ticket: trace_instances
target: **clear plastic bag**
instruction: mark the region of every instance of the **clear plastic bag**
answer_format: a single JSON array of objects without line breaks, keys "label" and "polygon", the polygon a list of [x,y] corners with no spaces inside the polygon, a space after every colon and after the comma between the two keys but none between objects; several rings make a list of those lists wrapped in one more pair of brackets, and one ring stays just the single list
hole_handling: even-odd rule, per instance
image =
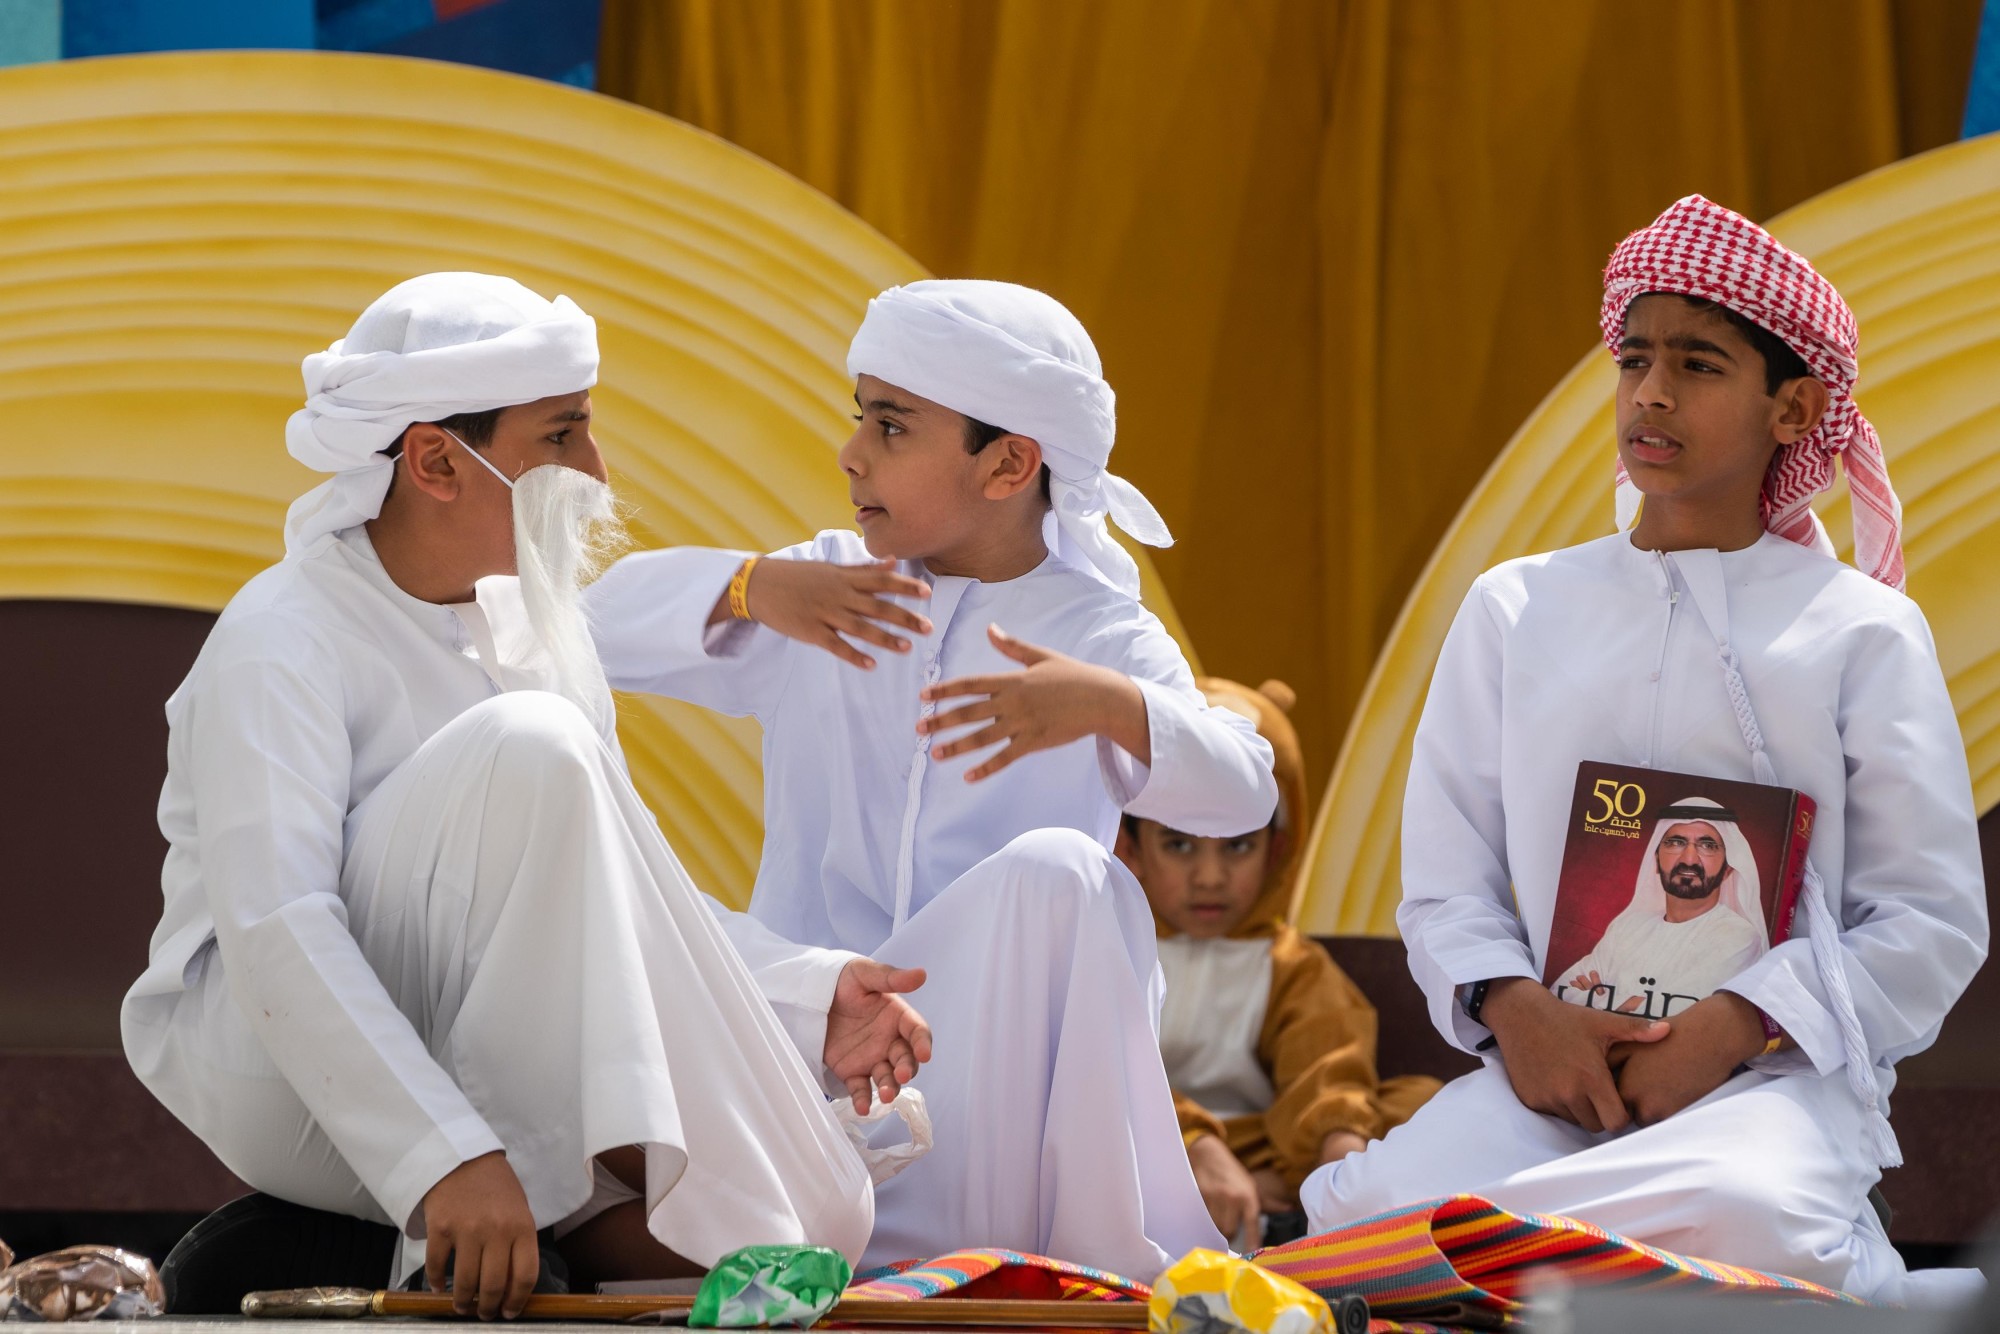
[{"label": "clear plastic bag", "polygon": [[145,1257],[111,1246],[83,1245],[56,1251],[14,1264],[0,1272],[0,1320],[43,1322],[104,1319],[119,1320],[159,1316],[164,1308],[164,1293],[154,1264]]},{"label": "clear plastic bag", "polygon": [[[857,1113],[849,1100],[840,1097],[833,1101],[833,1110],[855,1146],[875,1185],[881,1185],[929,1151],[933,1143],[933,1129],[922,1094],[916,1088],[904,1086],[892,1101],[884,1103],[876,1095],[867,1114]],[[908,1129],[909,1141],[881,1148],[871,1147],[869,1140],[874,1128],[892,1114],[900,1118]]]}]

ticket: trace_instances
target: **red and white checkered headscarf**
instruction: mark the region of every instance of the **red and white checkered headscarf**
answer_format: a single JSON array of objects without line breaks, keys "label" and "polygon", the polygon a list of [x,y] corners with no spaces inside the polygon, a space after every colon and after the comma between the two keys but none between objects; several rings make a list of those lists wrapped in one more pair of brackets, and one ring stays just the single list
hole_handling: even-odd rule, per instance
[{"label": "red and white checkered headscarf", "polygon": [[[1834,484],[1834,457],[1843,454],[1851,491],[1857,566],[1877,579],[1900,590],[1904,585],[1900,503],[1890,482],[1878,437],[1851,397],[1858,371],[1856,319],[1835,288],[1803,258],[1751,221],[1700,196],[1690,194],[1619,244],[1607,263],[1600,324],[1613,356],[1619,355],[1627,310],[1635,299],[1648,293],[1672,293],[1710,300],[1726,306],[1773,333],[1794,350],[1829,391],[1828,407],[1814,431],[1776,453],[1764,484],[1760,507],[1765,529],[1801,544],[1831,550],[1809,502]],[[1621,516],[1637,495],[1620,463],[1617,476]]]}]

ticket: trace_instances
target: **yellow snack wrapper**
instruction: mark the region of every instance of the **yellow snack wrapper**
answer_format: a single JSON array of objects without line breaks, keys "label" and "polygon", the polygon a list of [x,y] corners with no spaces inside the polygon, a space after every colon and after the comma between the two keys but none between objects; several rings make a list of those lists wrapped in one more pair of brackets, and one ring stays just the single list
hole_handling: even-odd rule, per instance
[{"label": "yellow snack wrapper", "polygon": [[1194,1249],[1167,1269],[1155,1282],[1148,1310],[1150,1334],[1224,1334],[1228,1331],[1242,1331],[1246,1334],[1338,1334],[1333,1313],[1326,1300],[1292,1280],[1235,1257],[1210,1250]]}]

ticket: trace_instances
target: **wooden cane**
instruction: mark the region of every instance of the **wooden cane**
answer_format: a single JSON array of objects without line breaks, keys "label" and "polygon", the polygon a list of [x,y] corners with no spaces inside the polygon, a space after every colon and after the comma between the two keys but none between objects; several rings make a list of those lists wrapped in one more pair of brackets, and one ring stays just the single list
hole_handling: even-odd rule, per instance
[{"label": "wooden cane", "polygon": [[[906,1325],[1130,1330],[1147,1328],[1147,1308],[1144,1302],[948,1298],[933,1300],[846,1299],[837,1303],[821,1320],[862,1325]],[[353,1318],[371,1316],[461,1319],[449,1293],[372,1291],[358,1288],[313,1288],[249,1293],[242,1299],[241,1312],[247,1318]],[[623,1321],[689,1313],[696,1299],[683,1295],[594,1294],[532,1294],[520,1318],[563,1321]]]}]

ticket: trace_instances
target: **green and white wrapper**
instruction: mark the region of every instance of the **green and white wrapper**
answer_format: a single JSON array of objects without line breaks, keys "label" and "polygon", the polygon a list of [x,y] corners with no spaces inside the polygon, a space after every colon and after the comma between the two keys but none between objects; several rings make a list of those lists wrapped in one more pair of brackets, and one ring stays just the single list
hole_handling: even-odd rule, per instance
[{"label": "green and white wrapper", "polygon": [[703,1280],[688,1320],[692,1328],[809,1327],[839,1300],[853,1274],[847,1259],[830,1248],[799,1245],[760,1245],[741,1248],[722,1257]]}]

